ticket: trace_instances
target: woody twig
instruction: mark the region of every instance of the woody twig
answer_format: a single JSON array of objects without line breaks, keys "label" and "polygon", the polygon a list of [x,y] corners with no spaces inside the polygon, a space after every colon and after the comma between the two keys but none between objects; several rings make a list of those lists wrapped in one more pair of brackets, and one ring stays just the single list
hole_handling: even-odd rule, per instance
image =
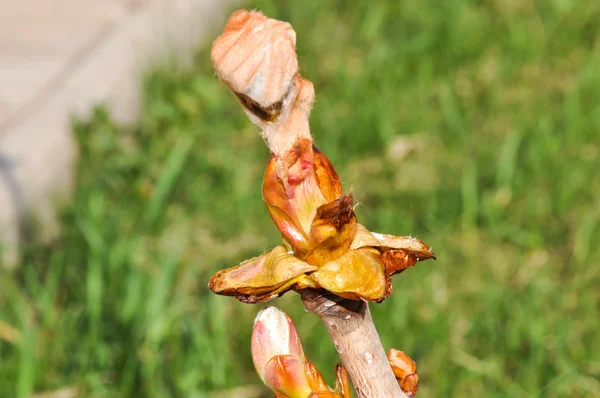
[{"label": "woody twig", "polygon": [[[258,126],[272,153],[262,182],[263,199],[276,226],[282,234],[283,244],[268,252],[234,267],[220,271],[211,279],[209,286],[215,293],[233,296],[242,302],[253,303],[265,302],[292,290],[299,291],[306,309],[316,314],[323,320],[349,374],[358,397],[404,397],[384,352],[369,311],[368,301],[380,302],[392,293],[391,275],[401,272],[422,260],[434,258],[430,248],[416,239],[370,232],[356,221],[352,195],[344,195],[336,171],[325,155],[314,147],[308,121],[314,99],[313,84],[298,73],[298,61],[295,51],[296,35],[290,24],[268,18],[260,13],[239,10],[230,17],[223,32],[213,44],[212,59],[218,76],[236,96],[251,121]],[[410,365],[401,377],[410,397],[416,390],[416,374]]]}]

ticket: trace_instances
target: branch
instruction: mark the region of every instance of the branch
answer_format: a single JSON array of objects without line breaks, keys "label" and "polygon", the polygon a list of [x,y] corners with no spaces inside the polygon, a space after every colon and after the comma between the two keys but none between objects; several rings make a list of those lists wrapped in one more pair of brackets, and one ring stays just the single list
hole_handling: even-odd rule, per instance
[{"label": "branch", "polygon": [[[258,126],[272,153],[274,174],[283,185],[283,192],[273,191],[278,195],[288,195],[278,203],[267,203],[265,192],[269,193],[267,174],[263,183],[263,196],[272,215],[279,229],[293,247],[296,256],[304,260],[308,254],[309,234],[314,232],[323,239],[332,232],[329,224],[317,225],[317,232],[312,230],[318,206],[326,203],[325,197],[336,193],[336,198],[342,194],[337,175],[328,161],[321,160],[319,173],[315,172],[315,160],[308,120],[314,99],[313,84],[298,73],[298,63],[295,51],[296,35],[290,24],[268,18],[257,12],[240,10],[232,14],[222,34],[214,42],[211,54],[217,75],[237,97],[252,122]],[[305,308],[319,316],[324,322],[354,385],[358,397],[371,398],[406,398],[393,373],[372,320],[368,306],[365,302],[343,299],[325,291],[299,288]],[[355,225],[348,220],[343,224],[339,218],[345,213],[338,208],[345,202],[334,199],[331,218],[337,220],[338,225]],[[377,299],[385,298],[392,286],[385,269],[381,268],[382,291],[378,293]],[[211,288],[222,294],[238,293],[236,285],[229,289],[219,285],[224,277],[215,281],[211,280]],[[278,296],[282,291],[270,296],[249,296],[248,302],[262,301]],[[339,240],[353,237],[357,230],[351,228],[346,235],[336,230]],[[403,264],[410,259],[417,261],[417,257],[403,252]],[[306,277],[304,287],[315,287]],[[292,222],[288,215],[291,211],[296,222]],[[348,250],[347,246],[340,244],[339,250]],[[323,197],[323,189],[332,191]],[[370,236],[377,246],[377,238]],[[248,270],[237,272],[236,277]],[[315,258],[322,254],[317,252]]]},{"label": "branch", "polygon": [[407,397],[401,390],[390,366],[371,316],[368,304],[364,302],[344,299],[322,290],[305,289],[300,291],[305,309],[318,315],[324,323],[345,367],[348,372],[358,398],[384,397],[401,398]]}]

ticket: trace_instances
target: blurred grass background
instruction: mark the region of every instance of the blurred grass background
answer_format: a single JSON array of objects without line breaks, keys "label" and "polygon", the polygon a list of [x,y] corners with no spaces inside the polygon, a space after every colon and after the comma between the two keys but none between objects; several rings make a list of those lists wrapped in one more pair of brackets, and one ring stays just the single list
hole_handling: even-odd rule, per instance
[{"label": "blurred grass background", "polygon": [[[422,264],[394,278],[395,294],[372,310],[385,346],[403,349],[417,362],[421,380],[420,397],[599,397],[600,389],[600,3],[557,0],[354,1],[300,2],[266,0],[247,3],[273,17],[290,21],[297,32],[301,72],[315,84],[317,99],[310,123],[318,145],[335,164],[347,190],[352,189],[358,202],[358,219],[372,230],[421,238],[433,247],[439,260]],[[17,272],[0,274],[0,397],[29,397],[32,393],[73,387],[84,397],[218,397],[233,387],[260,384],[251,364],[249,340],[254,315],[260,308],[208,293],[206,282],[215,270],[233,265],[279,243],[279,237],[261,201],[260,183],[269,152],[231,94],[217,80],[211,68],[208,46],[200,49],[192,69],[161,68],[146,77],[143,115],[137,126],[119,126],[100,108],[91,120],[75,123],[81,154],[75,201],[64,213],[64,237],[50,247],[28,246],[25,262]],[[291,293],[272,303],[293,315],[308,353],[331,383],[336,352],[319,320],[302,310],[297,294]]]}]

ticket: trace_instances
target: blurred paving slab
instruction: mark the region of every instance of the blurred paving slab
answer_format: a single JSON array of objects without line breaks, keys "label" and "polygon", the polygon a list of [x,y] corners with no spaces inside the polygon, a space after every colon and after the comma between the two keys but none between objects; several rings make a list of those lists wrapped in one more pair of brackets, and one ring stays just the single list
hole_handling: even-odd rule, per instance
[{"label": "blurred paving slab", "polygon": [[52,239],[58,232],[54,206],[57,199],[68,197],[72,183],[76,149],[71,132],[72,116],[85,117],[95,104],[106,104],[117,120],[124,122],[136,120],[139,111],[142,73],[154,64],[175,58],[183,62],[192,55],[193,51],[213,28],[218,29],[237,0],[24,0],[18,1],[0,0],[1,11],[0,16],[0,243],[4,243],[3,259],[9,264],[17,263],[22,218],[26,212],[41,221],[40,236],[43,240]]},{"label": "blurred paving slab", "polygon": [[25,112],[24,107],[37,97],[43,96],[56,80],[64,78],[63,74],[76,64],[77,57],[97,39],[110,30],[115,22],[127,13],[127,3],[122,1],[60,0],[27,0],[20,2],[4,0],[2,6],[3,11],[0,17],[0,102],[4,105],[0,110],[0,126],[5,127],[9,120],[17,118],[19,111]]}]

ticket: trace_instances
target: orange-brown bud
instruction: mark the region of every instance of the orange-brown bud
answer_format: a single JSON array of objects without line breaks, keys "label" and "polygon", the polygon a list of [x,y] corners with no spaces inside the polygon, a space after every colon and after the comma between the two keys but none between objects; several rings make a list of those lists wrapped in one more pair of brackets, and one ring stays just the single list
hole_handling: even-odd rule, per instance
[{"label": "orange-brown bud", "polygon": [[343,194],[339,178],[333,166],[324,154],[314,147],[308,121],[314,98],[313,84],[299,75],[295,50],[296,36],[290,24],[268,18],[258,12],[239,10],[231,16],[222,34],[215,42],[212,49],[212,59],[218,76],[235,94],[253,123],[259,126],[271,152],[262,185],[263,200],[276,226],[284,239],[284,244],[269,252],[231,268],[219,272],[209,281],[209,286],[215,293],[233,296],[246,303],[256,303],[270,300],[292,289],[323,288],[344,298],[380,302],[392,292],[390,275],[401,272],[421,260],[435,258],[429,247],[417,239],[374,233],[357,223],[352,196]]},{"label": "orange-brown bud", "polygon": [[402,389],[408,397],[412,397],[417,393],[419,377],[418,377],[416,364],[407,354],[402,351],[396,350],[392,348],[388,352],[388,359],[391,367]]},{"label": "orange-brown bud", "polygon": [[336,258],[348,250],[356,232],[356,220],[353,209],[352,195],[343,196],[338,175],[326,156],[316,149],[309,140],[298,140],[291,151],[282,159],[272,154],[263,181],[263,199],[276,225],[283,237],[293,248],[296,256],[312,264],[319,265]]}]

